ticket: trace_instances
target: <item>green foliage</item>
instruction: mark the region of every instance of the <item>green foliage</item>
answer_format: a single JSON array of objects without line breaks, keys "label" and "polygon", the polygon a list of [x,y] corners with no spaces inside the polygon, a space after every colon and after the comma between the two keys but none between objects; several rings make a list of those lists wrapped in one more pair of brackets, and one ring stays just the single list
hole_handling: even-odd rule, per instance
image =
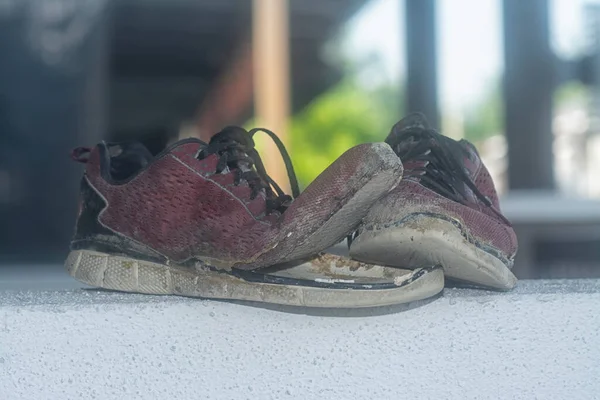
[{"label": "green foliage", "polygon": [[368,90],[362,88],[350,79],[346,79],[315,99],[303,110],[293,117],[291,125],[290,145],[292,158],[301,184],[305,187],[332,162],[350,147],[361,143],[379,141],[384,139],[392,125],[401,115],[401,90],[397,87],[389,86]]},{"label": "green foliage", "polygon": [[465,113],[464,130],[465,138],[470,141],[477,142],[498,134],[503,132],[503,108],[502,93],[499,81],[491,85],[485,93],[482,100]]},{"label": "green foliage", "polygon": [[575,105],[576,106],[584,107],[588,105],[591,100],[591,96],[590,89],[582,83],[575,81],[569,81],[559,86],[555,92],[553,98],[555,107],[566,107]]}]

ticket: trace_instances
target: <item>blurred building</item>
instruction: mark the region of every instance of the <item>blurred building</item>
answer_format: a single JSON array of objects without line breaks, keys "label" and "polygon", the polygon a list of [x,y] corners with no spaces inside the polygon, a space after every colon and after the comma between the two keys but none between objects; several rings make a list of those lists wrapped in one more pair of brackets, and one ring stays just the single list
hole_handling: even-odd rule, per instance
[{"label": "blurred building", "polygon": [[[342,70],[326,61],[324,46],[360,9],[374,0],[47,0],[0,0],[0,183],[0,253],[5,260],[60,260],[65,255],[75,216],[80,167],[69,161],[68,149],[100,140],[143,140],[155,153],[176,137],[194,135],[207,140],[224,125],[244,123],[252,118],[280,133],[285,142],[288,118],[342,79]],[[542,277],[600,276],[600,207],[599,203],[600,115],[600,8],[596,5],[586,5],[586,51],[572,59],[562,59],[552,49],[550,37],[550,0],[503,0],[499,6],[502,22],[504,72],[500,105],[496,109],[504,125],[477,144],[504,197],[502,205],[518,232],[521,244],[515,270],[518,277]],[[424,111],[436,127],[442,125],[451,137],[464,135],[463,116],[445,115],[439,101],[439,40],[437,16],[440,0],[397,0],[403,5],[406,73],[404,112]],[[555,104],[556,88],[567,82],[578,82],[587,93],[587,102]],[[468,63],[479,54],[463,54],[461,62]],[[266,152],[267,165],[278,162]]]},{"label": "blurred building", "polygon": [[[253,83],[253,7],[267,11],[286,2],[235,0],[175,0],[169,1],[123,0],[71,1],[3,0],[0,4],[0,183],[0,255],[10,259],[59,259],[65,254],[74,223],[80,168],[69,160],[69,150],[76,146],[106,140],[142,139],[156,152],[180,132],[183,124],[205,139],[225,125],[243,123],[254,113],[255,87]],[[280,56],[261,59],[265,63],[288,62],[291,91],[290,108],[296,110],[341,78],[341,74],[324,62],[321,52],[324,42],[367,0],[304,0],[290,2],[283,16],[287,21],[279,34],[289,38],[289,45]]]}]

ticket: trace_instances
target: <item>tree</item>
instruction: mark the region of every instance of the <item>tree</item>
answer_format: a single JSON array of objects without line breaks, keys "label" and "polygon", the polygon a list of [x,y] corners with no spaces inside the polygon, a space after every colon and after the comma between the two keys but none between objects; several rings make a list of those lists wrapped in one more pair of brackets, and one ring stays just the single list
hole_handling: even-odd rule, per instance
[{"label": "tree", "polygon": [[470,141],[474,142],[478,142],[503,132],[503,116],[504,112],[503,107],[502,93],[500,80],[497,80],[489,86],[482,97],[482,100],[476,104],[465,113],[464,130],[465,138]]},{"label": "tree", "polygon": [[400,116],[401,88],[387,85],[368,90],[359,86],[353,78],[349,77],[315,99],[303,110],[293,117],[291,127],[291,142],[292,156],[300,182],[305,186],[346,150],[355,145],[367,142],[382,141],[395,121]]}]

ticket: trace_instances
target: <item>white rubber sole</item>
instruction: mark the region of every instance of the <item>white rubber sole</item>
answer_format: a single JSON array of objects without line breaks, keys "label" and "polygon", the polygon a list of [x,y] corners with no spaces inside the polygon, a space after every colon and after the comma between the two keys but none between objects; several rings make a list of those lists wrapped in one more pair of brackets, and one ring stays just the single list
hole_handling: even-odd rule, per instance
[{"label": "white rubber sole", "polygon": [[450,222],[435,217],[419,216],[402,223],[401,225],[363,231],[352,243],[350,249],[350,257],[365,262],[396,266],[402,268],[411,268],[411,266],[434,265],[438,264],[443,266],[446,277],[481,286],[502,290],[510,290],[515,286],[517,279],[511,271],[501,260],[477,247],[466,239],[458,228]]},{"label": "white rubber sole", "polygon": [[[319,263],[309,262],[270,273],[269,277],[275,280],[291,278],[328,286],[322,287],[310,285],[254,282],[238,277],[226,272],[161,264],[88,250],[73,250],[68,256],[65,265],[70,275],[82,282],[92,286],[119,291],[161,295],[175,295],[219,299],[230,299],[298,306],[330,308],[355,308],[381,306],[406,303],[432,297],[443,290],[444,280],[442,267],[432,267],[409,271],[390,267],[370,266],[337,256],[324,256],[333,258],[321,258]],[[351,283],[359,283],[364,289],[342,288]]]}]

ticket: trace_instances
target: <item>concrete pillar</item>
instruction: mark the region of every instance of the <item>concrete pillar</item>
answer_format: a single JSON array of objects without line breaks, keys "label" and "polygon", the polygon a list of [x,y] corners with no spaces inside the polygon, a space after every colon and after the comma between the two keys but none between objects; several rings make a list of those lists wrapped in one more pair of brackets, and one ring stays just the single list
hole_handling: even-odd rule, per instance
[{"label": "concrete pillar", "polygon": [[407,112],[424,112],[433,128],[440,129],[440,121],[438,101],[437,58],[436,27],[436,0],[405,0],[406,9],[405,16],[406,20],[407,60]]},{"label": "concrete pillar", "polygon": [[504,91],[505,123],[506,136],[508,144],[508,181],[510,189],[555,189],[553,150],[552,113],[552,98],[555,86],[556,59],[550,49],[549,34],[549,6],[547,0],[505,0],[503,4],[504,16],[504,41],[505,63]]}]

